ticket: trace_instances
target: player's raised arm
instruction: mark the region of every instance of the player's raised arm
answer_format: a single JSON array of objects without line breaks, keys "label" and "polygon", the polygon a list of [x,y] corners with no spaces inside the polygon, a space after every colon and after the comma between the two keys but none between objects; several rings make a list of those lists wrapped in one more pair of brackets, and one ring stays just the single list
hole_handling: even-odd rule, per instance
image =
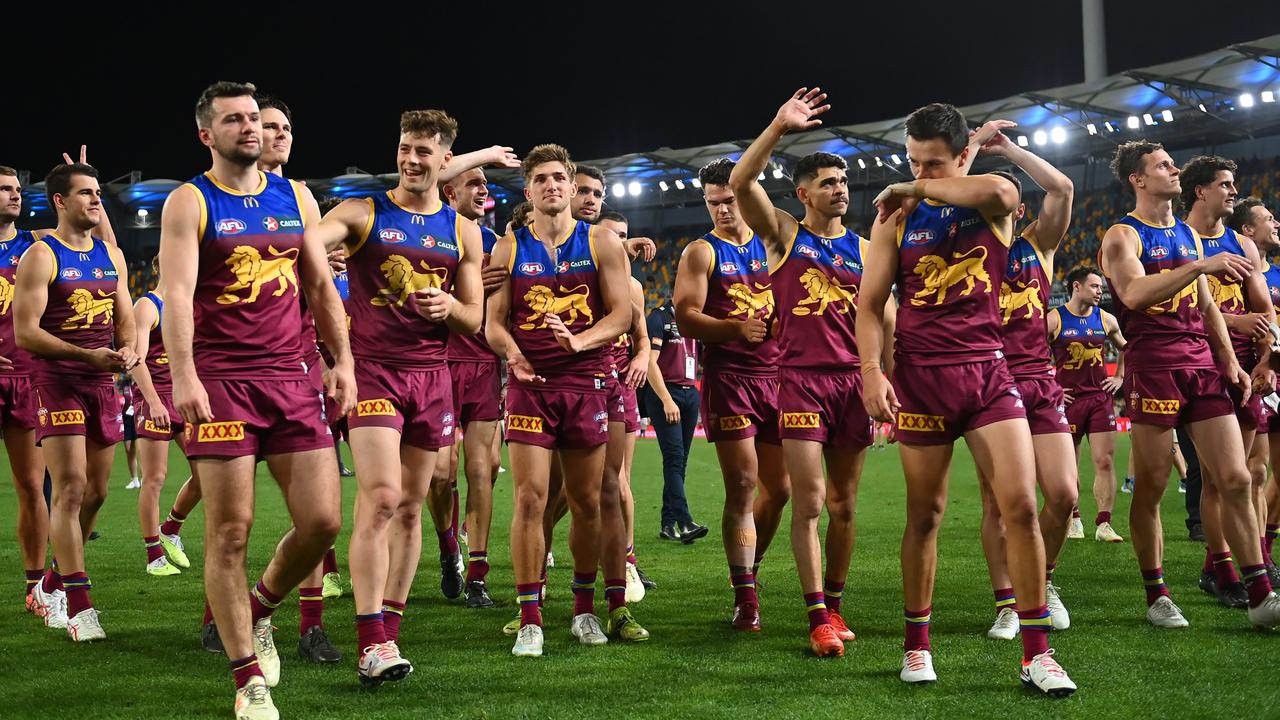
[{"label": "player's raised arm", "polygon": [[922,179],[892,184],[884,189],[875,199],[874,203],[879,211],[877,220],[882,220],[902,206],[902,201],[908,198],[933,200],[940,203],[976,209],[989,218],[1007,217],[1018,208],[1019,194],[1013,183],[1003,177],[987,175]]},{"label": "player's raised arm", "polygon": [[442,171],[439,180],[440,184],[446,184],[471,169],[490,166],[512,169],[520,167],[520,161],[511,147],[496,145],[479,150],[451,156]]},{"label": "player's raised arm", "polygon": [[981,153],[1003,157],[1027,173],[1046,193],[1039,216],[1036,221],[1032,240],[1042,252],[1051,253],[1056,250],[1065,235],[1070,221],[1074,190],[1074,186],[1070,178],[1044,159],[1010,141],[1004,134],[997,132],[981,148]]}]

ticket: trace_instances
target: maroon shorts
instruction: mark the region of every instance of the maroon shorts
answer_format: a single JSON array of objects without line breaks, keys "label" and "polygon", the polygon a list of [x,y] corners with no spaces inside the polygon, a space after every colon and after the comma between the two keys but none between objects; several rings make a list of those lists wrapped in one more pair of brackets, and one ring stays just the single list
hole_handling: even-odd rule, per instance
[{"label": "maroon shorts", "polygon": [[1268,430],[1270,423],[1267,412],[1262,402],[1262,397],[1256,393],[1251,393],[1249,400],[1241,406],[1240,401],[1243,393],[1234,385],[1228,384],[1228,393],[1240,424],[1245,429],[1261,429],[1264,433]]},{"label": "maroon shorts", "polygon": [[1070,425],[1065,413],[1063,392],[1061,386],[1052,377],[1038,377],[1034,378],[1016,378],[1016,385],[1023,399],[1027,418],[1032,435],[1070,432]]},{"label": "maroon shorts", "polygon": [[324,412],[331,432],[334,436],[345,437],[347,428],[347,418],[339,413],[340,408],[335,398],[328,397],[324,378],[325,366],[322,360],[317,360],[314,364],[306,365],[308,379],[317,392],[324,396]]},{"label": "maroon shorts", "polygon": [[1089,434],[1117,431],[1112,397],[1104,392],[1089,392],[1076,397],[1066,407],[1066,415],[1073,436],[1078,440]]},{"label": "maroon shorts", "polygon": [[609,389],[608,403],[609,423],[623,423],[627,434],[636,433],[640,431],[640,418],[636,391],[625,386],[619,378],[614,378]]},{"label": "maroon shorts", "polygon": [[780,444],[778,413],[779,377],[736,374],[722,371],[714,371],[704,374],[701,396],[701,410],[708,442],[732,441],[755,437],[761,441],[773,444]]},{"label": "maroon shorts", "polygon": [[506,403],[505,436],[508,443],[521,443],[552,449],[583,449],[596,447],[607,443],[609,417],[607,384],[598,391],[586,392],[582,390],[543,386],[532,387],[511,381],[507,389]]},{"label": "maroon shorts", "polygon": [[828,372],[781,368],[778,395],[779,434],[781,439],[816,441],[832,447],[857,450],[872,445],[872,423],[863,403],[861,376],[856,368],[841,372]]},{"label": "maroon shorts", "polygon": [[0,375],[0,427],[15,425],[31,431],[36,428],[36,407],[30,378],[26,376],[16,376]]},{"label": "maroon shorts", "polygon": [[71,382],[55,384],[34,385],[37,421],[36,436],[37,445],[46,437],[76,435],[83,436],[101,445],[115,445],[124,439],[123,410],[123,400],[112,385],[95,385],[81,386]]},{"label": "maroon shorts", "polygon": [[1129,415],[1133,423],[1151,425],[1168,428],[1221,416],[1234,414],[1237,408],[1229,396],[1226,383],[1216,369],[1127,370],[1124,385]]},{"label": "maroon shorts", "polygon": [[213,417],[211,422],[186,424],[183,435],[185,452],[190,459],[274,455],[304,452],[332,447],[332,438],[325,415],[323,399],[310,380],[304,377],[296,379],[212,379],[203,381]]},{"label": "maroon shorts", "polygon": [[921,366],[906,362],[898,362],[894,371],[893,386],[901,407],[897,417],[896,439],[906,444],[931,445],[952,443],[966,432],[1002,421],[1026,417],[1024,402],[1003,358],[951,365]]},{"label": "maroon shorts", "polygon": [[454,444],[455,420],[451,382],[448,367],[443,365],[432,369],[415,369],[401,368],[370,361],[359,361],[356,366],[357,405],[348,415],[348,428],[375,427],[392,428],[401,434],[401,442],[425,450],[437,450]]},{"label": "maroon shorts", "polygon": [[501,384],[498,362],[450,361],[449,368],[452,384],[453,410],[460,428],[473,421],[480,422],[496,421],[501,418]]},{"label": "maroon shorts", "polygon": [[151,440],[166,441],[177,439],[182,440],[184,425],[181,417],[175,410],[172,399],[171,388],[156,388],[157,393],[170,417],[169,430],[163,430],[150,420],[148,406],[140,391],[135,387],[133,391],[134,417],[135,430],[138,438]]}]

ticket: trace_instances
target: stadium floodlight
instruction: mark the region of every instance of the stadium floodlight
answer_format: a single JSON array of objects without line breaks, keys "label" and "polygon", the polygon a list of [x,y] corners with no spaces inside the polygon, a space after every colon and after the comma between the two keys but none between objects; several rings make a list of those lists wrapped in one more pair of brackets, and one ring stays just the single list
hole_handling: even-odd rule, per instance
[{"label": "stadium floodlight", "polygon": [[627,187],[627,192],[632,196],[639,196],[642,191],[642,185],[637,181],[631,181]]},{"label": "stadium floodlight", "polygon": [[1086,127],[1087,131],[1089,135],[1097,135],[1097,127],[1094,123],[1089,123]]},{"label": "stadium floodlight", "polygon": [[896,165],[901,165],[902,162],[900,156],[897,154],[892,154],[891,157],[892,162]]},{"label": "stadium floodlight", "polygon": [[615,197],[621,197],[625,196],[626,192],[626,187],[621,182],[613,184],[611,191],[611,195]]},{"label": "stadium floodlight", "polygon": [[1059,126],[1054,128],[1050,131],[1050,138],[1054,144],[1063,144],[1067,138],[1067,133],[1063,127]]},{"label": "stadium floodlight", "polygon": [[1127,120],[1127,127],[1130,129],[1138,129],[1140,125],[1140,119],[1135,115],[1130,115]]},{"label": "stadium floodlight", "polygon": [[678,179],[674,182],[676,190],[685,190],[685,185],[682,179]]},{"label": "stadium floodlight", "polygon": [[702,184],[699,178],[695,177],[691,181],[694,188],[701,188]]},{"label": "stadium floodlight", "polygon": [[1017,138],[1017,142],[1019,146],[1024,147],[1028,147],[1029,143],[1026,135],[1019,135]]},{"label": "stadium floodlight", "polygon": [[865,170],[867,167],[866,163],[862,158],[858,158],[857,161],[859,168]]},{"label": "stadium floodlight", "polygon": [[772,177],[775,179],[782,179],[783,175],[783,170],[779,167],[775,167],[772,172]]},{"label": "stadium floodlight", "polygon": [[1150,126],[1155,124],[1155,120],[1150,113],[1144,113],[1142,117],[1145,123]]},{"label": "stadium floodlight", "polygon": [[1206,113],[1208,112],[1204,104],[1200,103],[1199,105],[1198,103],[1198,109],[1202,112]]},{"label": "stadium floodlight", "polygon": [[878,157],[878,156],[874,158],[877,167],[883,167],[883,163],[880,157]]},{"label": "stadium floodlight", "polygon": [[669,187],[665,180],[661,180],[658,184],[661,191],[664,192],[668,191]]},{"label": "stadium floodlight", "polygon": [[1254,96],[1250,93],[1242,93],[1238,99],[1241,107],[1250,108],[1254,106]]},{"label": "stadium floodlight", "polygon": [[1260,97],[1263,103],[1271,103],[1275,101],[1275,96],[1273,92],[1269,90],[1260,92]]},{"label": "stadium floodlight", "polygon": [[1161,116],[1164,122],[1172,122],[1174,118],[1171,110],[1166,109],[1161,112]]},{"label": "stadium floodlight", "polygon": [[139,219],[145,219],[149,214],[149,210],[142,208],[137,211],[137,215]]},{"label": "stadium floodlight", "polygon": [[1033,135],[1033,140],[1036,145],[1044,145],[1048,140],[1048,136],[1046,132],[1042,130],[1036,130]]},{"label": "stadium floodlight", "polygon": [[1105,121],[1104,126],[1108,132],[1115,132],[1116,128],[1109,121]]}]

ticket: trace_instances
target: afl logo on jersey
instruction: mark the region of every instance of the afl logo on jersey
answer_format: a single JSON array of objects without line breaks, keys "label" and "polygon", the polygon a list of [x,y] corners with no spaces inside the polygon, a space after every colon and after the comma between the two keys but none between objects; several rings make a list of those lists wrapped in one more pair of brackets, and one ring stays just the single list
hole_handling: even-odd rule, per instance
[{"label": "afl logo on jersey", "polygon": [[527,275],[536,275],[540,274],[544,271],[544,267],[541,263],[533,262],[527,262],[520,265],[520,272]]},{"label": "afl logo on jersey", "polygon": [[1073,328],[1069,328],[1062,331],[1062,335],[1066,337],[1074,337],[1079,335],[1079,330]]},{"label": "afl logo on jersey", "polygon": [[819,257],[819,254],[817,250],[806,245],[799,245],[796,249],[798,254],[808,257],[813,258]]},{"label": "afl logo on jersey", "polygon": [[379,239],[383,242],[395,244],[403,242],[408,238],[402,231],[395,229],[384,229],[379,234]]},{"label": "afl logo on jersey", "polygon": [[61,276],[63,279],[70,280],[75,280],[81,278],[82,274],[79,269],[72,267],[73,268],[68,268],[62,271]]},{"label": "afl logo on jersey", "polygon": [[1162,246],[1156,246],[1151,248],[1148,254],[1152,259],[1161,259],[1168,256],[1168,250]]},{"label": "afl logo on jersey", "polygon": [[726,274],[738,273],[738,267],[736,263],[730,262],[725,262],[720,265],[720,272]]},{"label": "afl logo on jersey", "polygon": [[914,230],[906,236],[906,243],[914,245],[921,245],[933,242],[935,238],[934,233],[930,229]]},{"label": "afl logo on jersey", "polygon": [[235,235],[245,231],[247,227],[243,221],[233,218],[220,220],[217,227],[217,233],[224,235]]}]

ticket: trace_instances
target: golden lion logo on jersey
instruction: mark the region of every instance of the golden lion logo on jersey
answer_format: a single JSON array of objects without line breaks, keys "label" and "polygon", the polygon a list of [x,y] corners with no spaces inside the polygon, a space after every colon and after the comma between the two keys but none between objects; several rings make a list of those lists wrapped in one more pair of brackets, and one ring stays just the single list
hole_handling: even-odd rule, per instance
[{"label": "golden lion logo on jersey", "polygon": [[1098,346],[1090,348],[1079,342],[1072,342],[1066,347],[1069,357],[1063,364],[1063,370],[1081,370],[1087,362],[1091,367],[1103,365],[1102,348]]},{"label": "golden lion logo on jersey", "polygon": [[952,264],[937,255],[927,255],[920,258],[913,271],[924,281],[924,288],[916,292],[911,300],[912,304],[918,306],[929,304],[928,297],[934,295],[933,304],[939,305],[943,303],[949,290],[963,283],[966,287],[959,293],[961,297],[971,294],[975,289],[978,282],[985,284],[987,293],[992,290],[992,282],[983,265],[987,257],[986,247],[978,246],[963,253],[952,253]]},{"label": "golden lion logo on jersey", "polygon": [[[810,268],[801,275],[800,282],[809,297],[799,301],[792,311],[793,315],[804,316],[811,314],[823,315],[830,304],[834,302],[844,303],[836,310],[840,314],[847,314],[850,308],[855,308],[859,288],[855,285],[842,285],[836,280],[826,275],[816,268]],[[815,310],[803,306],[815,304],[819,307]]]},{"label": "golden lion logo on jersey", "polygon": [[772,314],[775,303],[773,292],[770,285],[755,284],[755,291],[745,283],[733,283],[725,293],[735,303],[735,310],[728,312],[728,317],[741,316],[755,317],[758,313],[766,317]]},{"label": "golden lion logo on jersey", "polygon": [[1243,312],[1246,308],[1245,301],[1241,284],[1237,282],[1223,283],[1216,275],[1208,275],[1207,278],[1212,297],[1215,303],[1221,310],[1231,312]]},{"label": "golden lion logo on jersey", "polygon": [[[518,327],[523,330],[541,329],[546,327],[546,315],[553,314],[560,316],[566,326],[570,326],[578,319],[580,314],[584,315],[588,324],[594,323],[594,317],[588,302],[590,290],[587,285],[581,284],[571,288],[560,287],[560,292],[568,294],[558,295],[545,285],[534,285],[524,294],[524,300],[532,312],[523,324]],[[542,324],[535,324],[540,318]]]},{"label": "golden lion logo on jersey", "polygon": [[14,295],[14,286],[5,278],[0,275],[0,316],[4,316],[8,314]]},{"label": "golden lion logo on jersey", "polygon": [[[87,289],[80,288],[74,291],[68,298],[68,302],[75,314],[65,320],[62,325],[63,330],[83,329],[91,327],[98,318],[102,316],[101,324],[108,324],[112,321],[114,305],[114,292],[108,293],[98,290],[99,297],[95,298]],[[77,325],[82,320],[83,324]]]},{"label": "golden lion logo on jersey", "polygon": [[[1191,298],[1191,307],[1196,304],[1197,284],[1195,280],[1185,286],[1176,294],[1168,300],[1157,303],[1146,309],[1147,314],[1156,315],[1180,312],[1182,305],[1183,298]],[[1161,274],[1172,271],[1169,269],[1160,270]]]},{"label": "golden lion logo on jersey", "polygon": [[1007,282],[1001,284],[999,301],[1003,316],[1002,324],[1007,325],[1015,313],[1025,307],[1026,311],[1025,319],[1034,319],[1037,309],[1041,318],[1045,317],[1045,309],[1040,296],[1040,286],[1038,278],[1033,278],[1030,283],[1023,285],[1020,291],[1014,292]]},{"label": "golden lion logo on jersey", "polygon": [[[272,245],[267,248],[272,257],[264,259],[256,247],[245,245],[236,246],[224,262],[237,280],[224,288],[223,294],[215,299],[219,304],[252,303],[256,301],[263,287],[277,281],[279,286],[272,294],[275,298],[283,295],[292,284],[295,297],[298,291],[298,279],[294,268],[300,251],[296,247],[279,253]],[[234,293],[246,289],[250,291],[248,297],[240,298]]]},{"label": "golden lion logo on jersey", "polygon": [[426,272],[418,272],[408,258],[398,254],[392,254],[379,266],[389,285],[379,290],[379,295],[371,299],[371,305],[381,307],[393,304],[401,308],[412,294],[433,288],[440,289],[449,275],[447,268],[437,268],[429,266],[425,261],[420,260],[419,265]]}]

